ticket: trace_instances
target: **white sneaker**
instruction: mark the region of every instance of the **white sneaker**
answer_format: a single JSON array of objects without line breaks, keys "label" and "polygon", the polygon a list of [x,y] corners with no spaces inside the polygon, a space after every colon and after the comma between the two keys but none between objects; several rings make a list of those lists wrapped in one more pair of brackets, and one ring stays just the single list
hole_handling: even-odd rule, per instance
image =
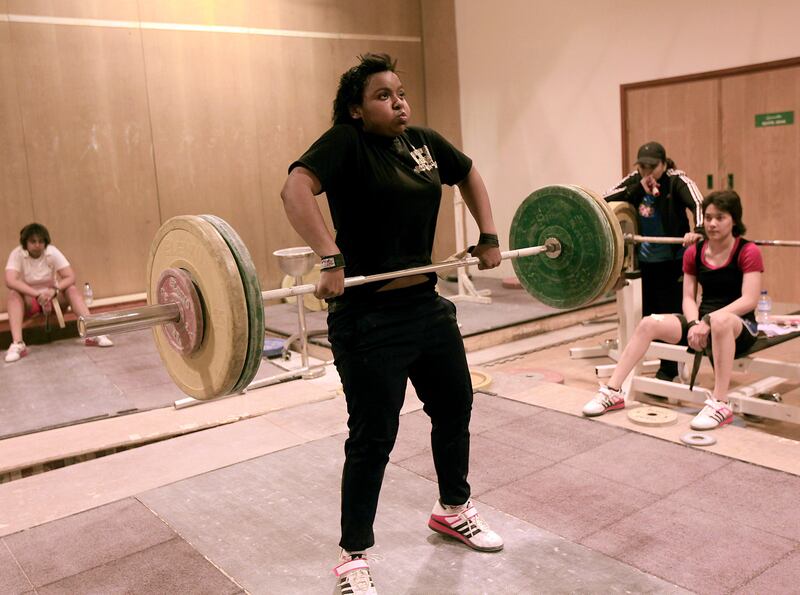
[{"label": "white sneaker", "polygon": [[12,343],[9,347],[5,356],[5,363],[12,363],[17,361],[28,354],[29,352],[24,342],[19,342],[17,343]]},{"label": "white sneaker", "polygon": [[695,430],[710,430],[733,422],[733,413],[728,404],[709,397],[705,402],[705,406],[700,412],[690,423],[690,427]]},{"label": "white sneaker", "polygon": [[625,408],[625,398],[621,391],[612,389],[602,384],[593,399],[584,406],[582,411],[583,415],[591,417],[601,415],[609,411]]},{"label": "white sneaker", "polygon": [[377,595],[377,591],[372,580],[367,559],[366,552],[348,552],[342,549],[340,555],[340,563],[332,570],[339,580],[337,584],[342,595]]},{"label": "white sneaker", "polygon": [[457,506],[442,505],[438,499],[435,504],[428,523],[429,528],[439,533],[450,536],[461,541],[475,550],[487,552],[503,550],[503,540],[497,533],[491,530],[486,522],[478,513],[470,498],[465,504]]},{"label": "white sneaker", "polygon": [[89,337],[85,339],[85,345],[87,346],[110,347],[114,345],[110,338],[106,335],[100,335],[96,337]]}]

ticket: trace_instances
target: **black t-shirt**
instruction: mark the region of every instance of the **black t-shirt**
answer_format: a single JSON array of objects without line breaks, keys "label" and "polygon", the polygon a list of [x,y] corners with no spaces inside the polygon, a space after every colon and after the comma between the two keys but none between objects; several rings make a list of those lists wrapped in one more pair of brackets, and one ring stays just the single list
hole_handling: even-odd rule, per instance
[{"label": "black t-shirt", "polygon": [[[288,170],[300,165],[312,171],[321,183],[321,191],[326,193],[336,234],[336,242],[345,259],[345,276],[369,275],[430,264],[442,184],[454,185],[465,179],[473,162],[434,130],[418,127],[408,127],[402,135],[394,138],[371,134],[354,125],[340,124],[328,129]],[[375,291],[382,284],[373,283],[347,289],[344,297],[354,297]]]}]

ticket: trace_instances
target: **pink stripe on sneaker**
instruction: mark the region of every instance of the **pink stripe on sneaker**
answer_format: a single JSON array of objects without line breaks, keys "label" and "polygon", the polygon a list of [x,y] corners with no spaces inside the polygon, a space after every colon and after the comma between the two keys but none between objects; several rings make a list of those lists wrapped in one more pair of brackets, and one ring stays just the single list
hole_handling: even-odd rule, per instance
[{"label": "pink stripe on sneaker", "polygon": [[471,545],[470,541],[463,535],[453,529],[447,524],[439,520],[443,517],[438,517],[432,516],[429,522],[429,527],[434,531],[448,535],[458,539],[465,543]]},{"label": "pink stripe on sneaker", "polygon": [[368,563],[364,558],[359,558],[344,563],[334,568],[333,572],[339,577],[354,570],[363,569],[368,569],[369,567]]}]

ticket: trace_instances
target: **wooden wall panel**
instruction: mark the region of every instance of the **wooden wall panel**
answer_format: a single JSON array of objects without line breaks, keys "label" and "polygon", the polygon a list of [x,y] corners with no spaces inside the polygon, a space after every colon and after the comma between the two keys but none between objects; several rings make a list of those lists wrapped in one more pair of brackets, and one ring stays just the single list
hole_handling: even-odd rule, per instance
[{"label": "wooden wall panel", "polygon": [[[455,22],[455,9],[453,0],[421,0],[422,16],[423,56],[425,83],[425,103],[427,111],[427,124],[441,133],[457,147],[463,148],[461,129],[457,45]],[[447,259],[454,251],[463,248],[455,246],[455,229],[453,200],[454,190],[445,186],[437,224],[437,231],[434,247],[434,261]],[[490,200],[495,204],[504,199],[489,189]],[[479,162],[474,165],[479,172],[483,168]],[[465,221],[471,217],[467,211]]]},{"label": "wooden wall panel", "polygon": [[[74,263],[81,279],[92,281],[97,297],[141,292],[149,244],[159,224],[174,214],[209,212],[224,217],[238,230],[253,254],[264,287],[277,287],[282,277],[271,251],[301,242],[287,223],[279,195],[289,164],[329,127],[332,102],[340,74],[367,51],[386,51],[397,58],[413,109],[413,123],[435,127],[460,146],[453,0],[390,0],[378,4],[370,0],[183,1],[137,0],[0,0],[0,8],[12,16],[0,28],[0,71],[0,135],[2,155],[0,189],[3,205],[20,221],[3,220],[1,229],[15,241],[18,228],[35,217],[50,227],[56,243]],[[444,201],[436,249],[440,258],[453,251],[452,202]],[[23,22],[26,16],[77,19],[70,23]],[[222,31],[180,29],[181,25],[228,28]],[[319,201],[328,218],[326,201]]]},{"label": "wooden wall panel", "polygon": [[264,233],[261,225],[257,135],[248,36],[203,32],[163,31],[143,31],[144,50],[162,221],[179,214],[211,213],[222,217],[239,232],[258,266],[264,259]]},{"label": "wooden wall panel", "polygon": [[719,182],[718,167],[719,141],[719,83],[715,79],[631,89],[626,93],[627,111],[627,153],[624,162],[624,175],[632,171],[638,149],[644,143],[653,140],[663,143],[669,157],[695,181],[703,193],[709,192],[706,182],[708,174],[713,174],[715,186]]},{"label": "wooden wall panel", "polygon": [[[266,288],[279,287],[284,275],[272,253],[279,248],[304,245],[303,241],[288,223],[279,194],[287,175],[288,166],[304,152],[330,125],[330,108],[340,73],[346,69],[352,60],[344,60],[335,53],[339,41],[260,37],[252,40],[252,64],[256,103],[261,108],[257,111],[260,182],[262,201],[259,221],[268,240],[269,247],[265,258],[262,278]],[[332,228],[327,202],[323,194],[318,202],[330,229]],[[294,68],[286,69],[281,65],[292,63]]]},{"label": "wooden wall panel", "polygon": [[103,19],[133,21],[138,20],[138,0],[114,0],[110,2],[106,0],[8,0],[8,12],[12,14],[50,17]]},{"label": "wooden wall panel", "polygon": [[419,1],[397,0],[383,0],[379,3],[372,0],[272,0],[268,2],[247,0],[208,1],[204,0],[183,0],[179,2],[165,2],[161,0],[139,0],[141,20],[145,21],[287,30],[327,32],[333,34],[386,35],[418,37],[420,26]]},{"label": "wooden wall panel", "polygon": [[[800,150],[800,66],[726,77],[722,81],[723,146],[722,165],[724,175],[732,174],[735,188],[742,198],[748,238],[800,240],[800,173],[797,166]],[[796,303],[800,300],[800,278],[797,265],[800,254],[797,248],[762,247],[766,270],[764,286],[775,300]],[[755,114],[794,111],[794,124],[790,125],[756,128]]]},{"label": "wooden wall panel", "polygon": [[[20,228],[34,220],[33,206],[30,199],[29,183],[24,135],[20,113],[17,84],[15,79],[10,28],[8,22],[0,21],[0,214],[0,258],[4,270],[9,252],[17,245]],[[6,290],[5,283],[0,283],[0,313],[6,310]],[[0,13],[7,9],[4,0],[0,5]]]},{"label": "wooden wall panel", "polygon": [[63,250],[78,272],[79,281],[90,280],[98,297],[142,291],[149,242],[159,225],[140,37],[135,30],[91,27],[11,23],[31,182],[32,201],[37,218],[50,229],[54,244]]}]

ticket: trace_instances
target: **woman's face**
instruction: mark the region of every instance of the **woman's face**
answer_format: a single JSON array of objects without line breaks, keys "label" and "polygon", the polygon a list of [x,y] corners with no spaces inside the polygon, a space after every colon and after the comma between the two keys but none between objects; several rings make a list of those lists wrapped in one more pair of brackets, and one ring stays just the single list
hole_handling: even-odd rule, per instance
[{"label": "woman's face", "polygon": [[642,178],[652,175],[657,181],[665,173],[666,169],[666,163],[660,160],[655,166],[647,165],[639,163],[636,164],[637,170]]},{"label": "woman's face", "polygon": [[44,240],[40,236],[33,235],[26,240],[26,249],[32,258],[39,258],[42,254],[46,248]]},{"label": "woman's face", "polygon": [[704,216],[704,228],[709,239],[717,240],[721,240],[725,239],[732,234],[733,222],[732,216],[728,212],[718,209],[716,205],[712,204],[706,208]]},{"label": "woman's face", "polygon": [[371,133],[390,137],[394,137],[403,133],[407,127],[411,113],[411,109],[406,99],[404,89],[399,78],[394,72],[386,71],[371,75],[368,79],[364,89],[361,105],[352,105],[349,110],[353,118],[362,120],[364,130]]}]

